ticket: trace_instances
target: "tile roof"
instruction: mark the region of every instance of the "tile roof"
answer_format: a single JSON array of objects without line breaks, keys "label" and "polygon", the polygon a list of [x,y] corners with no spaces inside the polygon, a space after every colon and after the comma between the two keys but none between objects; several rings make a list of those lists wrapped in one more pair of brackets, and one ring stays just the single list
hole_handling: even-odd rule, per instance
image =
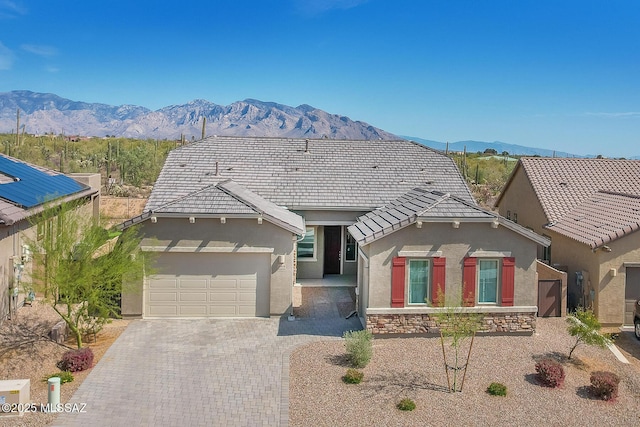
[{"label": "tile roof", "polygon": [[[451,193],[475,205],[469,189],[453,161],[441,153],[413,142],[405,141],[361,141],[243,137],[209,137],[174,150],[170,153],[158,179],[145,209],[154,210],[173,201],[224,180],[230,179],[275,204],[293,210],[318,209],[353,210],[370,210],[384,205],[415,187],[421,187]],[[215,209],[214,204],[207,202],[200,206],[205,209]]]},{"label": "tile roof", "polygon": [[549,222],[559,221],[562,217],[600,190],[628,194],[640,194],[640,160],[590,159],[552,158],[521,158],[520,163],[530,182],[540,202]]},{"label": "tile roof", "polygon": [[[635,197],[640,196],[640,161],[636,160],[553,158],[522,158],[513,173],[512,178],[518,167],[522,168],[529,180],[549,223],[547,227],[569,237],[594,247],[600,246],[611,240],[624,236],[630,232],[628,228],[633,222],[633,215],[629,216],[629,203]],[[503,190],[497,204],[509,186],[510,180]],[[612,220],[607,227],[601,227],[608,219]],[[600,224],[599,219],[605,221]]]},{"label": "tile roof", "polygon": [[592,250],[605,245],[614,240],[636,231],[640,228],[640,196],[600,191],[589,197],[565,215],[557,222],[549,224],[546,228],[588,245]]},{"label": "tile roof", "polygon": [[11,225],[43,210],[48,197],[52,196],[62,201],[78,199],[95,193],[99,190],[93,189],[59,172],[40,167],[0,153],[0,187],[6,186],[0,190],[0,225]]},{"label": "tile roof", "polygon": [[304,219],[300,216],[265,199],[232,180],[228,179],[211,185],[187,195],[176,199],[164,205],[144,213],[121,224],[119,228],[125,228],[144,221],[152,216],[171,216],[177,214],[185,216],[215,216],[244,217],[256,218],[261,217],[270,222],[299,235],[304,235],[305,231]]},{"label": "tile roof", "polygon": [[449,194],[422,188],[415,188],[385,206],[360,217],[358,222],[348,227],[348,231],[360,245],[365,245],[414,223],[419,220],[426,222],[454,221],[467,222],[495,222],[523,235],[545,246],[549,245],[548,239],[538,235],[527,229],[503,218],[492,212],[482,209],[476,205]]}]

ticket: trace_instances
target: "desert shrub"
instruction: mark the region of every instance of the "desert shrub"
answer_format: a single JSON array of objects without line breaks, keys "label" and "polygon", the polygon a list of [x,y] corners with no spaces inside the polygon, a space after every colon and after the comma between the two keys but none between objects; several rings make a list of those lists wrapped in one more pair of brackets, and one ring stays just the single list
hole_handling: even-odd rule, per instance
[{"label": "desert shrub", "polygon": [[487,389],[487,393],[488,393],[494,396],[506,396],[507,392],[507,387],[500,383],[495,382],[491,383]]},{"label": "desert shrub", "polygon": [[45,382],[54,377],[59,377],[60,379],[60,384],[63,384],[71,382],[74,380],[73,374],[71,372],[67,371],[60,371],[62,372],[55,373],[44,377],[43,380]]},{"label": "desert shrub", "polygon": [[405,411],[412,411],[416,408],[416,404],[413,400],[408,398],[404,398],[396,405],[398,409]]},{"label": "desert shrub", "polygon": [[91,368],[94,356],[91,348],[85,348],[70,350],[63,354],[62,359],[56,366],[63,371],[76,372],[85,370]]},{"label": "desert shrub", "polygon": [[603,371],[597,371],[592,373],[590,377],[591,387],[591,391],[593,395],[603,400],[611,400],[616,398],[618,394],[618,387],[620,379],[617,375],[611,372]]},{"label": "desert shrub", "polygon": [[372,348],[372,342],[373,336],[370,331],[362,330],[358,331],[349,331],[344,333],[345,347],[348,354],[348,358],[353,367],[358,368],[364,368],[369,362],[372,356],[373,351]]},{"label": "desert shrub", "polygon": [[342,378],[345,383],[354,384],[358,384],[362,382],[364,376],[364,372],[354,369],[350,368]]},{"label": "desert shrub", "polygon": [[563,366],[555,360],[549,358],[545,358],[536,363],[535,367],[538,378],[543,384],[549,387],[557,387],[562,385],[565,378],[565,374]]}]

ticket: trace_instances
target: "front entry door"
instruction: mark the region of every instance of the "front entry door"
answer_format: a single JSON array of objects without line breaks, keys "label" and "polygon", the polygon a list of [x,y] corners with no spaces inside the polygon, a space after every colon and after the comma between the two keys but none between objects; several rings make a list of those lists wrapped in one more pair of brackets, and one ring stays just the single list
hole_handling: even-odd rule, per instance
[{"label": "front entry door", "polygon": [[341,250],[341,234],[342,226],[324,226],[324,274],[340,274]]}]

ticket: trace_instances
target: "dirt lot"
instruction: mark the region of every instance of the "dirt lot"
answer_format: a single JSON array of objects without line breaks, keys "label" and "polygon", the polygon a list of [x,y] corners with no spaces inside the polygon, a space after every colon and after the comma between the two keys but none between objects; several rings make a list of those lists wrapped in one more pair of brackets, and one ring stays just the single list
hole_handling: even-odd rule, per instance
[{"label": "dirt lot", "polygon": [[100,201],[100,213],[101,217],[106,223],[106,227],[121,223],[126,220],[141,214],[147,201],[146,197],[141,197],[137,198],[131,197],[121,197],[101,196]]},{"label": "dirt lot", "polygon": [[[75,341],[69,339],[64,346],[55,343],[48,339],[48,332],[60,319],[50,306],[41,304],[36,300],[33,305],[21,308],[14,319],[5,321],[0,327],[0,380],[11,379],[30,379],[30,402],[37,404],[47,404],[48,394],[46,381],[42,381],[44,377],[60,371],[55,365],[64,352],[71,348],[75,348]],[[84,344],[94,351],[94,366],[114,341],[126,328],[128,321],[122,320],[115,320],[106,326],[98,336],[96,343],[89,340]],[[56,416],[52,414],[38,412],[26,414],[22,417],[5,418],[0,416],[0,427],[33,426],[45,426],[51,424]],[[67,402],[91,370],[74,373],[74,381],[61,386],[61,403]]]}]

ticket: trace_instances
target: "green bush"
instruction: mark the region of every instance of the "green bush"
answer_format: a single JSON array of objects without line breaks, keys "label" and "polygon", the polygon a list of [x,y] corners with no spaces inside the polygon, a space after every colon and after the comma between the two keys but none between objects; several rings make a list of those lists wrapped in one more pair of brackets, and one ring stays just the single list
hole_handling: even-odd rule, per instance
[{"label": "green bush", "polygon": [[364,376],[364,372],[354,369],[350,368],[342,378],[345,383],[354,384],[358,384],[362,382]]},{"label": "green bush", "polygon": [[344,333],[345,345],[349,361],[354,368],[364,368],[369,362],[372,356],[373,351],[372,348],[372,342],[373,336],[370,331],[362,330],[358,331],[349,331]]},{"label": "green bush", "polygon": [[416,407],[416,405],[414,401],[408,398],[404,398],[397,404],[397,408],[404,411],[413,411]]},{"label": "green bush", "polygon": [[507,387],[500,383],[495,382],[491,383],[487,389],[487,393],[488,393],[494,396],[506,396],[507,392]]},{"label": "green bush", "polygon": [[57,373],[55,373],[47,376],[42,380],[45,382],[54,377],[59,377],[60,379],[60,384],[63,384],[71,382],[74,380],[73,374],[71,372],[67,371],[62,371]]},{"label": "green bush", "polygon": [[595,396],[603,400],[612,400],[616,398],[618,394],[618,387],[620,379],[617,375],[611,372],[603,371],[597,371],[592,373],[590,377],[591,391]]}]

